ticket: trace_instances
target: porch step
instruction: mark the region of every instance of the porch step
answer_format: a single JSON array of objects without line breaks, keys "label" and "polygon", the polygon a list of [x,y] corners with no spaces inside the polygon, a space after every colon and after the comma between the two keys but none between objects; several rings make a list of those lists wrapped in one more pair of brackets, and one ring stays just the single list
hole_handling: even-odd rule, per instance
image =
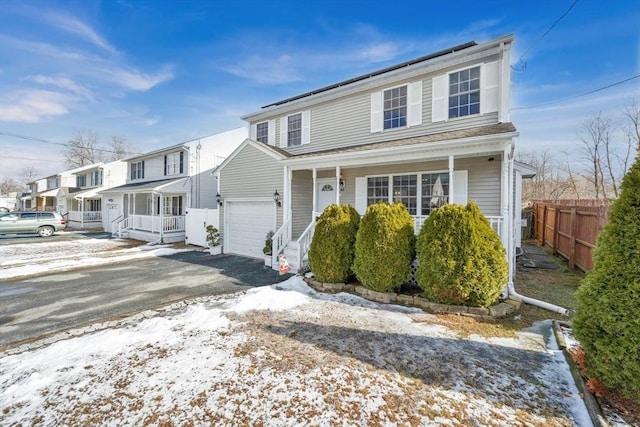
[{"label": "porch step", "polygon": [[296,245],[289,243],[283,250],[283,254],[286,258],[291,268],[291,273],[296,273],[300,266],[299,266],[297,261],[298,257],[298,249]]}]

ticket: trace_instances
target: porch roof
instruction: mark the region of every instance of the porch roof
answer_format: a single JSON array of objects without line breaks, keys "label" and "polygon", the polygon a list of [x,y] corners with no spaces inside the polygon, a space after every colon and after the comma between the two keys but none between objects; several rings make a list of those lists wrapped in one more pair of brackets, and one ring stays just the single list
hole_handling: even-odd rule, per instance
[{"label": "porch roof", "polygon": [[296,155],[291,155],[282,161],[291,165],[305,166],[318,164],[329,160],[342,165],[366,163],[385,162],[402,159],[406,160],[417,160],[425,156],[432,158],[437,155],[444,157],[452,154],[467,155],[474,152],[481,153],[486,153],[491,150],[497,151],[502,149],[505,142],[517,136],[516,128],[512,123],[508,122],[424,135],[413,137],[320,151]]},{"label": "porch roof", "polygon": [[[131,183],[103,190],[97,192],[98,194],[107,193],[121,193],[148,192],[153,191],[162,193],[168,190],[172,191],[176,191],[185,186],[189,177],[181,177],[183,178],[168,179]],[[187,189],[183,189],[183,191],[187,191]]]},{"label": "porch roof", "polygon": [[60,190],[60,188],[55,188],[53,189],[52,189],[37,193],[36,196],[37,197],[56,197],[58,193]]},{"label": "porch roof", "polygon": [[73,194],[74,198],[78,199],[85,198],[92,198],[101,197],[98,193],[100,191],[100,187],[95,187],[93,188],[88,189],[84,190],[81,190]]}]

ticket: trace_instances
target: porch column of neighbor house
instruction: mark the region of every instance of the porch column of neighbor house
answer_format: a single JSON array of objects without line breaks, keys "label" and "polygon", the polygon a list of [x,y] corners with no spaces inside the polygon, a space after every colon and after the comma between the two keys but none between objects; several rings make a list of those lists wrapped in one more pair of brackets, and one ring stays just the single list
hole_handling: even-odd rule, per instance
[{"label": "porch column of neighbor house", "polygon": [[[84,228],[84,198],[81,197],[79,201],[80,205],[80,214],[81,224],[81,228]],[[72,202],[73,204],[73,201]]]},{"label": "porch column of neighbor house", "polygon": [[340,166],[336,166],[336,179],[335,192],[336,196],[335,198],[335,202],[338,206],[340,203],[340,192],[339,188],[340,184],[340,178],[341,170]]},{"label": "porch column of neighbor house", "polygon": [[[153,200],[153,196],[157,194],[159,198],[159,214],[160,222],[159,226],[160,242],[164,243],[163,239],[164,233],[163,221],[164,217],[164,198],[162,197],[162,193],[158,193],[152,192],[152,198]],[[153,223],[153,217],[152,219],[152,225]],[[152,232],[153,230],[153,225],[152,227]]]},{"label": "porch column of neighbor house", "polygon": [[315,213],[317,209],[317,169],[314,167],[312,171],[312,179],[313,183],[312,192],[312,218],[316,217],[315,216]]},{"label": "porch column of neighbor house", "polygon": [[129,202],[129,210],[131,215],[135,215],[136,214],[135,210],[136,204],[136,193],[132,193],[132,198],[130,193]]},{"label": "porch column of neighbor house", "polygon": [[448,203],[453,203],[454,197],[454,156],[450,155],[448,159],[449,182]]}]

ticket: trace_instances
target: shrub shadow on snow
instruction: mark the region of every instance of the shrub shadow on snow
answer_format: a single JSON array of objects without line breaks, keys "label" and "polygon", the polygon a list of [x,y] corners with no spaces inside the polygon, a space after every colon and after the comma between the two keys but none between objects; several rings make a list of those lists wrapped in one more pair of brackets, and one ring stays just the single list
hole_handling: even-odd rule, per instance
[{"label": "shrub shadow on snow", "polygon": [[548,369],[553,362],[548,353],[522,349],[499,344],[444,337],[368,330],[300,321],[275,320],[262,326],[268,332],[297,341],[308,347],[308,353],[322,361],[322,351],[328,351],[342,358],[348,358],[391,373],[421,381],[424,385],[471,394],[520,409],[530,410],[536,413],[551,410],[556,416],[569,417],[570,411],[562,402],[569,390],[567,383],[559,383],[555,369]]}]

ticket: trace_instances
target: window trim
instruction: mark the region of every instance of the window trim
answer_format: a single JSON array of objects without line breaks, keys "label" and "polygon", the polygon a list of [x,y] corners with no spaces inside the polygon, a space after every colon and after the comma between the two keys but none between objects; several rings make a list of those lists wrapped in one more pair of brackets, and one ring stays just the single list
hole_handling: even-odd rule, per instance
[{"label": "window trim", "polygon": [[[442,174],[444,173],[449,174],[449,186],[451,186],[452,175],[448,169],[439,169],[437,170],[419,171],[401,172],[385,174],[372,174],[364,176],[365,182],[365,193],[364,197],[366,205],[364,208],[368,208],[369,204],[368,189],[369,178],[388,177],[388,190],[387,203],[394,204],[393,195],[393,177],[412,175],[416,176],[416,214],[410,214],[413,216],[426,216],[422,214],[422,181],[421,176],[424,174]],[[451,192],[451,188],[449,188],[449,193],[446,195],[448,199]],[[447,203],[454,203],[450,199]]]},{"label": "window trim", "polygon": [[[130,180],[133,181],[137,180],[144,179],[144,165],[145,161],[143,160],[138,162],[130,163]],[[135,173],[134,172],[134,166],[136,166]]]},{"label": "window trim", "polygon": [[[445,115],[447,121],[461,119],[478,116],[483,113],[483,85],[484,73],[483,64],[476,64],[471,66],[459,69],[446,73],[445,77],[446,97],[446,111]],[[477,90],[479,99],[478,104],[478,112],[473,114],[461,115],[454,117],[450,117],[450,99],[451,95],[450,90],[450,76],[456,73],[460,73],[464,71],[473,69],[478,68],[480,74],[479,77],[479,86]],[[470,94],[471,90],[466,93]]]},{"label": "window trim", "polygon": [[[269,133],[270,129],[269,122],[268,120],[256,123],[256,129],[255,140],[262,143],[269,144]],[[266,127],[266,132],[264,136],[265,140],[260,140],[261,136],[259,136],[259,130],[261,125],[265,125]]]},{"label": "window trim", "polygon": [[[288,115],[286,118],[287,127],[286,134],[287,135],[286,144],[287,147],[298,147],[302,145],[302,131],[304,126],[303,123],[303,116],[302,111],[294,114]],[[299,122],[300,124],[299,129],[290,130],[290,121],[294,116],[299,116]],[[299,132],[299,144],[291,144],[291,132]]]},{"label": "window trim", "polygon": [[[382,104],[381,108],[382,120],[382,132],[389,131],[399,129],[405,129],[409,127],[408,122],[409,124],[409,83],[405,83],[399,85],[388,87],[381,90],[381,98]],[[385,112],[387,111],[384,107],[385,97],[385,93],[403,87],[406,89],[405,92],[405,107],[404,105],[405,113],[404,117],[405,125],[400,126],[385,128]],[[394,108],[389,109],[394,111]]]}]

